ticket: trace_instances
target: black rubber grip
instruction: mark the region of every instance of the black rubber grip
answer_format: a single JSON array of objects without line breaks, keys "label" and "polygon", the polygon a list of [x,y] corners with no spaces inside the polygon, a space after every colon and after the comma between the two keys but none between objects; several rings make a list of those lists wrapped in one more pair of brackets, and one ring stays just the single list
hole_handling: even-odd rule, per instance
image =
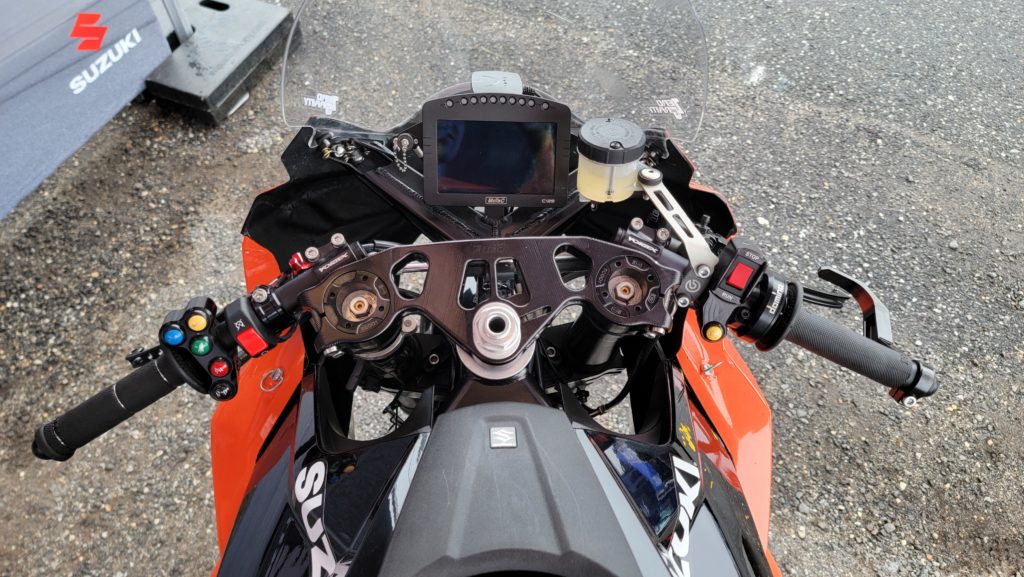
[{"label": "black rubber grip", "polygon": [[33,453],[37,458],[64,461],[73,456],[75,451],[176,389],[183,381],[173,360],[165,354],[135,370],[121,380],[69,410],[51,422],[38,427],[32,446]]},{"label": "black rubber grip", "polygon": [[812,314],[801,307],[785,339],[814,353],[899,392],[893,397],[902,400],[904,396],[922,397],[932,395],[938,387],[933,370],[922,363],[912,359],[904,353],[885,346],[828,319]]}]

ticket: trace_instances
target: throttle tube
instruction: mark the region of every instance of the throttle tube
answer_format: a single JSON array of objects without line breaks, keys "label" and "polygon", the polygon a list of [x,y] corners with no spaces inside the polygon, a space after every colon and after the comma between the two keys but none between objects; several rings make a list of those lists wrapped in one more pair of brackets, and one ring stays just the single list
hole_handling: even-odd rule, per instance
[{"label": "throttle tube", "polygon": [[159,400],[174,390],[184,382],[175,361],[166,352],[155,360],[136,369],[116,383],[72,408],[51,422],[38,426],[32,445],[33,454],[39,459],[64,461],[72,457],[77,450],[138,412]]},{"label": "throttle tube", "polygon": [[896,400],[905,404],[913,404],[908,398],[916,399],[932,395],[939,389],[934,370],[920,361],[912,359],[904,353],[890,348],[823,317],[815,315],[800,307],[785,339],[809,351],[892,389],[890,395]]}]

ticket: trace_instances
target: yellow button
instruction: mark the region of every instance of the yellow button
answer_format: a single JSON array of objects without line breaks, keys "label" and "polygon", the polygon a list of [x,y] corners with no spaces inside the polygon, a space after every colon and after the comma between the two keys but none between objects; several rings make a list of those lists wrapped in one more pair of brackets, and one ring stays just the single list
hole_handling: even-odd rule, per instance
[{"label": "yellow button", "polygon": [[201,314],[194,314],[190,316],[187,322],[188,327],[193,331],[198,332],[205,330],[208,326],[208,322],[205,316]]},{"label": "yellow button", "polygon": [[704,333],[707,340],[712,342],[716,342],[720,340],[724,337],[724,330],[720,324],[714,323],[706,327]]}]

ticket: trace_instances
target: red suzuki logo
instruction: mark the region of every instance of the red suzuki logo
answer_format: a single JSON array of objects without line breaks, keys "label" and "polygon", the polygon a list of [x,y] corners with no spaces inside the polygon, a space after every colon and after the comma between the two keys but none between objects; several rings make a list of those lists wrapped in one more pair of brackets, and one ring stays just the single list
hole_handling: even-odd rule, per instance
[{"label": "red suzuki logo", "polygon": [[104,38],[108,28],[105,26],[96,26],[102,15],[98,13],[83,13],[78,14],[70,35],[71,38],[82,39],[78,46],[78,51],[95,51],[100,49]]}]

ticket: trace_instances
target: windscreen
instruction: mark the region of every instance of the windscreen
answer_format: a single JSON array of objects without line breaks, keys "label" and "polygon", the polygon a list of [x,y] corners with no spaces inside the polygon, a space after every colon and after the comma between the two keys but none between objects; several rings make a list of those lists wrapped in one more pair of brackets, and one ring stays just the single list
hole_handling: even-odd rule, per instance
[{"label": "windscreen", "polygon": [[[384,136],[420,111],[423,102],[446,87],[469,82],[473,71],[502,71],[518,73],[525,85],[569,106],[578,121],[599,117],[627,118],[645,128],[663,128],[682,146],[694,142],[700,126],[707,89],[707,56],[703,30],[688,0],[420,0],[303,0],[287,47],[281,83],[281,107],[285,122],[294,127],[311,125],[354,137]],[[543,143],[549,129],[543,126],[505,126],[466,122],[456,128],[466,136],[488,131],[512,135],[519,144],[523,162],[534,162],[531,181],[519,183],[523,193],[545,187]],[[462,153],[454,150],[445,181],[455,190],[467,181],[484,190],[487,181],[460,174]]]}]

